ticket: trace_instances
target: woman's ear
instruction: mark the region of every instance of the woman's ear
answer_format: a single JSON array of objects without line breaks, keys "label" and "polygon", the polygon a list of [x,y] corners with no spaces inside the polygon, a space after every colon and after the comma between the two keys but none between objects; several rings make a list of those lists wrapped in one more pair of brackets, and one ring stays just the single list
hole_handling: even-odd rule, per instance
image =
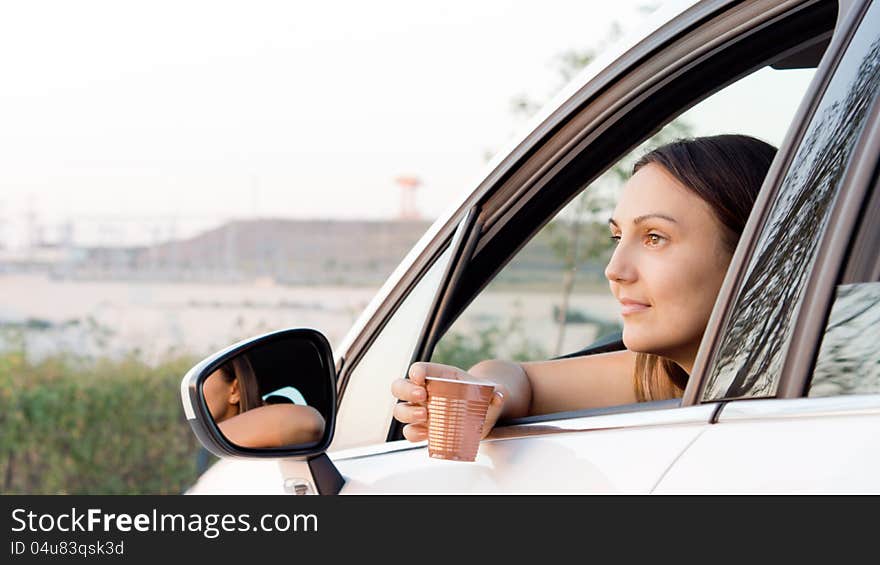
[{"label": "woman's ear", "polygon": [[236,377],[230,384],[229,393],[227,401],[230,404],[238,405],[240,402],[240,392],[238,379]]}]

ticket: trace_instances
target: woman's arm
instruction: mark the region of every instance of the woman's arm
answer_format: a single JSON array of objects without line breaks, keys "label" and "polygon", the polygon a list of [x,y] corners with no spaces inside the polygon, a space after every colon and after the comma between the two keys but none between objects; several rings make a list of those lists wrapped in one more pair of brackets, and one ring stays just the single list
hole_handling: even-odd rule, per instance
[{"label": "woman's arm", "polygon": [[218,424],[219,429],[230,442],[245,447],[278,447],[288,445],[302,444],[320,440],[323,436],[325,421],[317,410],[311,407],[291,404],[273,404],[252,409],[225,420]]},{"label": "woman's arm", "polygon": [[526,416],[632,403],[637,401],[634,390],[633,377],[636,354],[628,351],[620,351],[566,359],[523,363],[495,360],[479,362],[467,371],[452,366],[424,362],[414,363],[409,370],[409,379],[398,379],[392,383],[392,394],[403,402],[394,406],[393,416],[404,424],[403,436],[411,441],[420,441],[427,438],[427,422],[425,376],[433,376],[456,379],[489,381],[496,385],[496,392],[489,406],[483,432],[484,438],[499,419],[509,419]]},{"label": "woman's arm", "polygon": [[467,372],[479,378],[498,382],[504,396],[503,407],[498,419],[506,419],[543,414],[633,403],[637,401],[632,379],[636,354],[628,351],[612,352],[565,359],[519,363],[496,360],[483,361],[470,368]]}]

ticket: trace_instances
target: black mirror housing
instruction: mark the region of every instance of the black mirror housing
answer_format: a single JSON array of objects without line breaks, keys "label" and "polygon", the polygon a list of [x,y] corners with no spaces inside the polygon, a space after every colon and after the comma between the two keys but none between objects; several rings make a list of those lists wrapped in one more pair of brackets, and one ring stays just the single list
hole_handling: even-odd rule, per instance
[{"label": "black mirror housing", "polygon": [[[220,457],[251,458],[287,458],[307,460],[325,452],[332,441],[335,428],[336,404],[336,373],[330,345],[325,336],[316,330],[305,328],[295,328],[277,331],[247,339],[232,345],[204,359],[187,372],[181,382],[181,399],[187,420],[200,443],[211,452]],[[238,383],[252,381],[251,385],[239,387],[251,389],[251,405],[260,405],[257,411],[242,407],[241,415],[247,415],[252,428],[256,413],[272,404],[286,403],[290,407],[301,403],[296,409],[307,410],[323,421],[323,427],[317,431],[314,440],[298,441],[294,444],[250,446],[245,439],[235,444],[223,432],[212,411],[217,412],[218,402],[206,396],[206,383],[209,378],[240,365],[241,359],[246,359],[249,381],[244,381],[238,376]],[[259,433],[274,432],[275,426],[262,425]],[[216,416],[222,422],[224,417]]]}]

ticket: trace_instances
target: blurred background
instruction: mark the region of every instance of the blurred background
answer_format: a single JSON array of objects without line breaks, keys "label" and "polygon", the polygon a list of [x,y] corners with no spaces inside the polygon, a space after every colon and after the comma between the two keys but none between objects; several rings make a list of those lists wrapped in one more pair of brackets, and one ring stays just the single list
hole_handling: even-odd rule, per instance
[{"label": "blurred background", "polygon": [[[0,493],[181,493],[209,463],[184,420],[178,394],[181,375],[200,358],[237,340],[273,329],[301,326],[320,329],[335,347],[392,270],[438,215],[477,185],[490,158],[519,135],[537,110],[614,39],[641,26],[661,2],[622,0],[615,2],[450,2],[432,5],[389,1],[365,3],[207,2],[180,1],[143,3],[38,1],[0,6],[0,124],[0,438]],[[440,342],[434,360],[464,367],[491,356],[534,360],[578,349],[620,326],[602,271],[609,247],[605,223],[587,220],[610,206],[609,195],[626,174],[622,166],[610,172],[607,197],[575,200],[518,255]],[[697,117],[682,117],[660,134],[660,139],[709,131],[715,115],[710,104]],[[779,144],[784,127],[775,127],[764,138]],[[793,90],[805,88],[809,75],[794,75]],[[780,109],[783,124],[793,108]]]}]

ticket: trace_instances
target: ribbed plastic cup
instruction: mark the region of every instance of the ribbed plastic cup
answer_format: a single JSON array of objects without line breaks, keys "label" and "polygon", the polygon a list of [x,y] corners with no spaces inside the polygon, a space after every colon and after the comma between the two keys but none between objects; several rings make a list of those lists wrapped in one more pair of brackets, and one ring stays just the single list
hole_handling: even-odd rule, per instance
[{"label": "ribbed plastic cup", "polygon": [[475,461],[486,415],[494,390],[494,385],[480,382],[465,381],[432,377],[426,377],[428,424],[428,449],[430,457],[458,461]]}]

